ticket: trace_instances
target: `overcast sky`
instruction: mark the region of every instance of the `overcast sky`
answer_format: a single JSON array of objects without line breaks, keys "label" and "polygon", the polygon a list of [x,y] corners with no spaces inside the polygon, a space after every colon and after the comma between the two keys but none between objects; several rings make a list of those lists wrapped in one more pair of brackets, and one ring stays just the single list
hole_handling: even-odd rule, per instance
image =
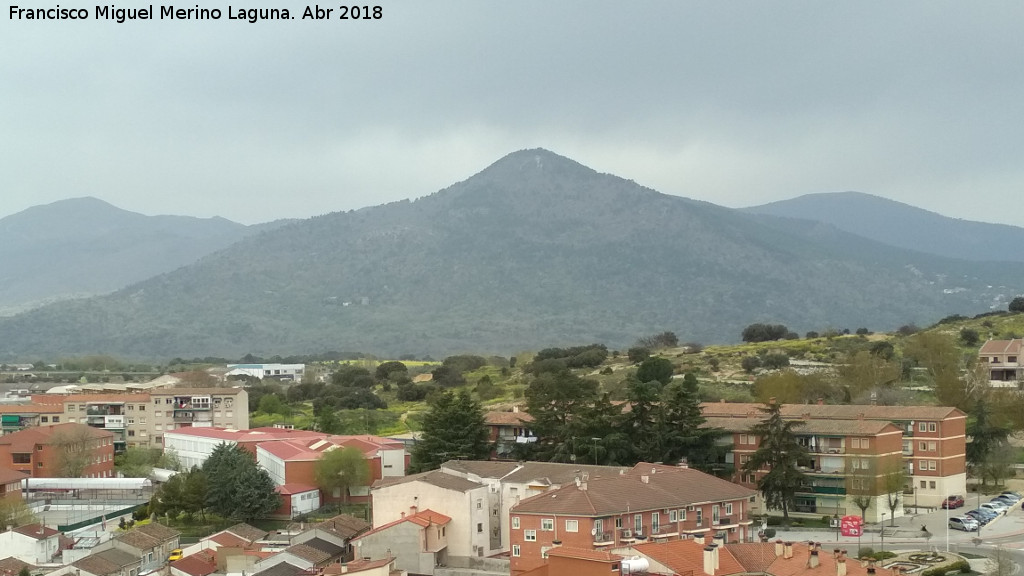
[{"label": "overcast sky", "polygon": [[[0,217],[68,197],[96,196],[124,209],[150,214],[218,215],[244,223],[320,214],[426,195],[470,176],[511,151],[539,146],[664,192],[733,207],[754,205],[810,193],[855,190],[883,196],[956,217],[1024,226],[1024,2],[800,2],[384,1],[381,20],[300,21],[303,3],[280,0],[277,6],[293,8],[294,21],[250,23],[226,19],[229,1],[197,0],[200,6],[225,10],[221,21],[71,22],[10,20],[6,3],[0,24]],[[82,0],[62,0],[61,7],[94,8]],[[241,6],[275,5],[247,0]],[[38,0],[23,5],[57,5]]]}]

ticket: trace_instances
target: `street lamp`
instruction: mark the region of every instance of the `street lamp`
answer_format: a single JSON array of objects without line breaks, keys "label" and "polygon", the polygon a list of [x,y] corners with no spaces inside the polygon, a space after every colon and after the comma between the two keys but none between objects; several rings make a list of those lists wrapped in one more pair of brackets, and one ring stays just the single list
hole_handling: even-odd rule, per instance
[{"label": "street lamp", "polygon": [[597,444],[600,439],[601,438],[593,437],[591,438],[594,443],[594,448],[593,452],[594,456],[594,464],[597,465],[598,463],[598,459],[597,455],[598,453],[597,448]]},{"label": "street lamp", "polygon": [[884,538],[885,518],[887,513],[883,512],[882,511],[882,516],[881,533],[880,531],[881,539],[881,551],[884,552]]}]

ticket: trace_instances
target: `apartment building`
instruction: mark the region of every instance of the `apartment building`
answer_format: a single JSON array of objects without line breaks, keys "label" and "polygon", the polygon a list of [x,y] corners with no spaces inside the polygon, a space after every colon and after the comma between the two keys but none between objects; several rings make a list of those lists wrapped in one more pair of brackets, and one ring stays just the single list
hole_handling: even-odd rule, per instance
[{"label": "apartment building", "polygon": [[248,429],[248,397],[244,388],[158,388],[151,391],[119,394],[102,393],[50,394],[32,395],[31,404],[19,406],[20,411],[8,413],[12,430],[15,424],[13,416],[18,416],[22,423],[41,426],[50,426],[61,423],[78,423],[109,431],[114,435],[115,448],[119,452],[129,447],[163,448],[165,433],[181,428],[221,426],[225,428]]},{"label": "apartment building", "polygon": [[[908,477],[901,506],[938,507],[949,494],[963,494],[966,490],[965,428],[967,416],[958,409],[950,407],[922,406],[830,405],[819,403],[803,405],[782,405],[782,417],[805,422],[794,431],[811,456],[801,464],[810,481],[798,498],[797,511],[824,515],[859,513],[860,509],[852,505],[850,492],[874,492],[875,501],[866,513],[870,522],[880,520],[882,512],[889,514],[887,506],[879,506],[884,489],[880,477],[900,462]],[[745,486],[753,487],[758,475],[743,475],[739,470],[758,445],[759,439],[748,433],[751,426],[763,419],[762,403],[702,403],[703,413],[709,425],[731,432],[725,441],[731,448],[725,463],[734,467],[734,480]],[[895,514],[902,515],[902,507]]]},{"label": "apartment building", "polygon": [[1024,378],[1024,339],[1012,339],[1010,340],[990,340],[984,343],[978,353],[979,363],[987,368],[990,382],[1005,383],[1020,386]]},{"label": "apartment building", "polygon": [[713,534],[732,542],[748,541],[754,537],[753,519],[750,513],[757,491],[692,469],[640,462],[624,474],[594,478],[582,476],[575,482],[522,501],[510,510],[511,574],[515,576],[542,566],[550,549],[561,546],[578,549],[601,550],[626,547],[639,542],[665,542]]},{"label": "apartment building", "polygon": [[30,428],[0,436],[0,464],[13,470],[21,472],[35,478],[61,477],[62,462],[69,457],[75,461],[74,467],[80,467],[82,478],[114,478],[114,438],[111,432],[97,429],[78,423],[62,423],[56,425]]}]

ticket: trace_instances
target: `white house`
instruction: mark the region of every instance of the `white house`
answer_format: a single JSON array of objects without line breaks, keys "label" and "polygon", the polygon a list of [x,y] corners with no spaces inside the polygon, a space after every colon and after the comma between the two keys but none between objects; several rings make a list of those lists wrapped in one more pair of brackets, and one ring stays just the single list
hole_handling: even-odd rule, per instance
[{"label": "white house", "polygon": [[33,565],[49,564],[58,552],[59,545],[58,538],[60,533],[56,530],[36,523],[9,529],[0,533],[0,548],[4,554]]}]

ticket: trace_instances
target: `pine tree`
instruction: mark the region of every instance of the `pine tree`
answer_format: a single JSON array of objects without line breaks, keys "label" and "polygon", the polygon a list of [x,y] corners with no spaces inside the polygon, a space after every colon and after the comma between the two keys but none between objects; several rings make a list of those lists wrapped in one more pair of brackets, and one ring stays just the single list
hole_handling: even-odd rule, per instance
[{"label": "pine tree", "polygon": [[675,464],[685,458],[690,466],[709,472],[717,462],[721,450],[716,443],[717,439],[726,434],[724,430],[717,428],[708,428],[700,406],[699,388],[696,376],[692,373],[686,373],[682,382],[674,381],[662,390],[660,398],[662,446],[666,447],[658,460],[668,463]]},{"label": "pine tree", "polygon": [[489,456],[491,447],[488,441],[488,432],[481,407],[470,395],[467,390],[460,390],[457,395],[451,391],[447,391],[437,396],[424,416],[422,426],[422,436],[413,448],[413,467],[418,471],[436,469],[445,461],[451,459],[464,459],[468,460],[485,459]]},{"label": "pine tree", "polygon": [[[780,403],[770,402],[767,406],[759,409],[767,416],[763,421],[751,427],[749,432],[759,438],[758,448],[743,467],[743,472],[760,474],[757,485],[764,498],[767,509],[782,509],[784,521],[788,523],[789,509],[795,505],[795,493],[804,480],[804,475],[797,467],[797,461],[807,457],[807,450],[798,442],[794,429],[805,424],[800,421],[789,421],[782,419]],[[766,469],[767,473],[760,473]]]},{"label": "pine tree", "polygon": [[210,509],[224,517],[246,521],[267,516],[279,507],[280,501],[273,482],[266,470],[258,467],[252,455],[236,445],[222,444],[216,446],[204,464],[202,470],[206,477],[207,485],[207,502]]},{"label": "pine tree", "polygon": [[[533,449],[532,460],[569,462],[577,450],[581,451],[580,444],[592,437],[584,431],[592,427],[587,424],[585,414],[594,409],[599,399],[597,381],[580,378],[567,370],[563,369],[556,372],[546,372],[538,375],[525,392],[528,413],[534,418],[531,427],[540,440]],[[601,437],[613,431],[609,428],[593,437]]]}]

